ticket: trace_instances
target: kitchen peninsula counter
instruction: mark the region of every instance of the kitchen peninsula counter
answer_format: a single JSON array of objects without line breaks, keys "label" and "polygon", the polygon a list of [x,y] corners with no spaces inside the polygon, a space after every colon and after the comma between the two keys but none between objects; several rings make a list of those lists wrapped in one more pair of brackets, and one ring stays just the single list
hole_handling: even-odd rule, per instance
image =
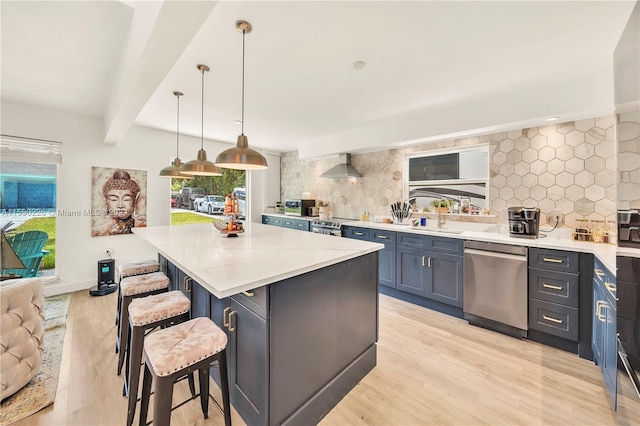
[{"label": "kitchen peninsula counter", "polygon": [[[231,404],[248,425],[316,424],[376,365],[378,332],[378,252],[384,245],[253,223],[248,223],[245,232],[234,238],[223,235],[210,224],[135,228],[134,233],[157,249],[163,268],[172,282],[171,288],[181,290],[191,298],[191,317],[203,316],[211,318],[228,336],[227,353]],[[219,383],[220,378],[217,369],[211,369],[211,376]]]}]

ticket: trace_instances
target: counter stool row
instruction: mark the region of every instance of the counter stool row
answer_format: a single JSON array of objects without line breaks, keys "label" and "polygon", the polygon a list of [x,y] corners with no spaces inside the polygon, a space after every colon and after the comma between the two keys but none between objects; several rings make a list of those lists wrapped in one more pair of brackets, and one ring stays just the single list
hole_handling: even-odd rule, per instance
[{"label": "counter stool row", "polygon": [[[178,406],[196,398],[194,372],[199,371],[199,394],[204,417],[208,419],[209,375],[210,364],[217,361],[220,369],[225,425],[231,425],[226,358],[227,335],[208,318],[190,319],[190,301],[181,291],[169,291],[169,278],[160,271],[158,262],[150,260],[142,262],[125,264],[118,269],[120,278],[116,319],[118,330],[116,341],[116,351],[118,355],[118,376],[124,364],[126,368],[122,395],[128,396],[127,426],[132,425],[138,399],[138,390],[143,351],[145,355],[145,380],[143,387],[140,421],[141,426],[146,423],[152,376],[155,384],[154,424],[169,424],[172,410],[171,405],[174,383],[187,377],[192,397]],[[159,327],[164,329],[155,331]]]}]

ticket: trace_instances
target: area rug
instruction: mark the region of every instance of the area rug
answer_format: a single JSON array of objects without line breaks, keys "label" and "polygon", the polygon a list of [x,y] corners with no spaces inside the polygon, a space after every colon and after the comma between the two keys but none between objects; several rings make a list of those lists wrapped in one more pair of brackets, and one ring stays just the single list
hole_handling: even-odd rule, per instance
[{"label": "area rug", "polygon": [[67,312],[71,298],[70,294],[49,297],[45,299],[44,350],[41,369],[31,382],[15,394],[5,400],[0,407],[0,425],[5,426],[22,419],[52,404],[55,398],[57,387],[64,337]]}]

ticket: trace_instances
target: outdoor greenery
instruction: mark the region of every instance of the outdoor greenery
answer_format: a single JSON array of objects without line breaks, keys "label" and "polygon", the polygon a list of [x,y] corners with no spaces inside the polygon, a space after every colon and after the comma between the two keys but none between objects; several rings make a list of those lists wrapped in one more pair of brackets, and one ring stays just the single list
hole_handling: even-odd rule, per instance
[{"label": "outdoor greenery", "polygon": [[50,253],[43,258],[43,269],[50,269],[55,268],[55,253],[56,231],[56,217],[38,217],[36,218],[32,218],[17,227],[14,231],[17,233],[29,231],[43,231],[47,233],[49,238],[45,244],[44,250],[48,250]]},{"label": "outdoor greenery", "polygon": [[235,187],[245,187],[245,177],[246,173],[244,170],[222,169],[222,176],[213,177],[209,176],[195,176],[191,179],[172,179],[171,191],[174,193],[179,193],[182,187],[203,188],[207,195],[223,195],[230,194]]},{"label": "outdoor greenery", "polygon": [[208,223],[212,222],[212,218],[194,213],[186,212],[171,213],[171,225],[179,225],[199,223]]}]

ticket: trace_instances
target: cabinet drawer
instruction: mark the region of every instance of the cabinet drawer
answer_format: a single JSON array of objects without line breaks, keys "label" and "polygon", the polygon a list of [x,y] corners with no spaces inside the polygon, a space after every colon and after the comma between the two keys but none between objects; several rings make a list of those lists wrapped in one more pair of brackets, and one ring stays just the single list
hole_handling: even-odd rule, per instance
[{"label": "cabinet drawer", "polygon": [[594,273],[593,275],[594,283],[598,283],[602,285],[608,293],[610,293],[615,299],[616,293],[616,278],[604,265],[597,257],[594,257]]},{"label": "cabinet drawer", "polygon": [[268,286],[263,286],[252,290],[244,292],[231,296],[231,298],[264,319],[266,319],[268,308]]},{"label": "cabinet drawer", "polygon": [[534,268],[529,268],[529,297],[563,305],[571,306],[577,308],[579,307],[579,275],[538,269]]},{"label": "cabinet drawer", "polygon": [[529,328],[576,342],[578,341],[579,327],[578,328],[579,310],[575,308],[535,299],[529,299]]},{"label": "cabinet drawer", "polygon": [[371,241],[385,244],[385,249],[395,248],[396,244],[396,232],[390,231],[385,231],[373,229],[371,231]]},{"label": "cabinet drawer", "polygon": [[529,267],[558,271],[561,272],[579,273],[579,253],[535,248],[529,248]]},{"label": "cabinet drawer", "polygon": [[271,219],[270,224],[276,226],[282,226],[283,224],[283,218],[279,217],[272,216]]},{"label": "cabinet drawer", "polygon": [[307,233],[310,229],[310,222],[306,220],[297,219],[295,224],[295,228],[302,231],[307,231]]},{"label": "cabinet drawer", "polygon": [[447,253],[460,256],[463,255],[464,241],[462,240],[451,238],[431,237],[427,239],[427,249],[444,253]]},{"label": "cabinet drawer", "polygon": [[271,218],[270,216],[262,215],[262,224],[267,224],[267,225],[271,224]]},{"label": "cabinet drawer", "polygon": [[414,249],[422,250],[426,250],[427,246],[427,237],[415,234],[397,232],[397,246],[400,247]]},{"label": "cabinet drawer", "polygon": [[296,227],[297,220],[296,219],[284,218],[282,224],[283,227],[295,229]]},{"label": "cabinet drawer", "polygon": [[346,230],[346,235],[344,235],[348,238],[351,238],[369,241],[370,239],[370,232],[371,230],[367,228],[351,227],[347,227]]}]

